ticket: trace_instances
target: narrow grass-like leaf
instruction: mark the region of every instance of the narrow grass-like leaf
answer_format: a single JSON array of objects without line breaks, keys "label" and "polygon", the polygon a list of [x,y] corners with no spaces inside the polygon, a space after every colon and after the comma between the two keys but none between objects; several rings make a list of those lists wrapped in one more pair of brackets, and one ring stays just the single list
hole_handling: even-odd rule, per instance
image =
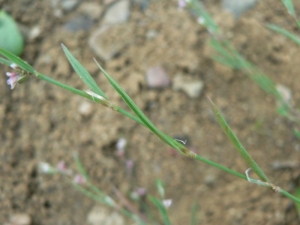
[{"label": "narrow grass-like leaf", "polygon": [[159,194],[161,198],[164,198],[165,196],[165,186],[163,182],[161,180],[157,179],[156,178],[156,183],[155,181],[157,189]]},{"label": "narrow grass-like leaf", "polygon": [[28,63],[21,59],[17,56],[11,53],[10,52],[0,48],[0,54],[2,55],[10,61],[18,65],[18,66],[26,71],[31,72],[29,73],[35,74],[35,71]]},{"label": "narrow grass-like leaf", "polygon": [[212,33],[213,34],[217,34],[219,29],[218,28],[218,27],[210,15],[206,10],[203,4],[198,0],[191,0],[193,1],[189,1],[190,6],[196,15],[197,15],[203,19],[203,25],[207,27],[208,31]]},{"label": "narrow grass-like leaf", "polygon": [[228,138],[230,140],[249,167],[253,169],[253,170],[264,182],[268,182],[268,178],[267,177],[262,170],[257,164],[251,157],[247,151],[243,146],[234,133],[222,115],[213,102],[209,97],[208,99],[209,103],[216,118],[219,124],[224,132]]},{"label": "narrow grass-like leaf", "polygon": [[281,34],[285,36],[296,43],[296,44],[300,45],[300,38],[294,34],[278,26],[271,24],[267,24],[266,26],[270,29]]},{"label": "narrow grass-like leaf", "polygon": [[[295,198],[296,196],[299,200],[300,198],[300,188],[299,185],[296,189],[294,196],[295,194]],[[295,202],[296,208],[298,213],[299,219],[300,217],[300,203]]]},{"label": "narrow grass-like leaf", "polygon": [[89,73],[70,52],[65,45],[61,44],[64,52],[70,63],[75,71],[83,81],[92,91],[106,99],[108,99],[106,95],[104,93],[96,83],[92,77]]},{"label": "narrow grass-like leaf", "polygon": [[1,57],[0,58],[0,62],[1,64],[5,64],[9,66],[13,63],[12,62]]},{"label": "narrow grass-like leaf", "polygon": [[198,223],[197,215],[198,211],[198,204],[195,202],[192,209],[191,224],[192,225],[197,225]]},{"label": "narrow grass-like leaf", "polygon": [[288,11],[289,14],[295,17],[295,12],[293,2],[292,0],[282,0],[283,3]]},{"label": "narrow grass-like leaf", "polygon": [[266,76],[262,74],[259,72],[254,71],[252,72],[254,73],[250,74],[250,78],[251,78],[257,83],[258,83],[261,88],[268,93],[273,95],[280,101],[282,101],[282,97],[278,91],[277,91],[275,83],[270,79]]},{"label": "narrow grass-like leaf", "polygon": [[129,107],[141,120],[147,128],[148,128],[156,135],[162,140],[174,148],[181,152],[182,149],[179,147],[186,148],[172,138],[162,132],[157,128],[155,126],[146,116],[138,107],[134,102],[120,86],[104,69],[100,66],[96,60],[95,61],[96,63],[100,69],[106,77],[112,86],[119,94]]},{"label": "narrow grass-like leaf", "polygon": [[160,213],[163,219],[164,223],[164,225],[171,225],[168,214],[166,209],[160,200],[157,199],[152,196],[149,196],[150,201],[154,204]]},{"label": "narrow grass-like leaf", "polygon": [[294,129],[294,134],[300,141],[300,132],[298,130]]},{"label": "narrow grass-like leaf", "polygon": [[78,169],[81,175],[83,175],[87,182],[88,180],[89,182],[89,178],[88,175],[84,169],[84,168],[79,158],[77,153],[73,153],[75,154],[73,156]]}]

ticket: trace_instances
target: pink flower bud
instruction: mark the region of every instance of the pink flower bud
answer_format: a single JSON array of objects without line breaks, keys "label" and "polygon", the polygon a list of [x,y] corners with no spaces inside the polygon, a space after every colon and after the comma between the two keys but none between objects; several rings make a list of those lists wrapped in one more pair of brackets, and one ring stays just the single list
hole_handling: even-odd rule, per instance
[{"label": "pink flower bud", "polygon": [[80,174],[76,174],[74,178],[73,177],[73,182],[76,184],[85,184],[86,183],[86,179]]}]

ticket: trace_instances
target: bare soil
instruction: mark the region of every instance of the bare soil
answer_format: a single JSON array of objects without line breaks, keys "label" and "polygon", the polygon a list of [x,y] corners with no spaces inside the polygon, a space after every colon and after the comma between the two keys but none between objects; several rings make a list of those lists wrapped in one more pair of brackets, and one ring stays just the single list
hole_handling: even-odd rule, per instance
[{"label": "bare soil", "polygon": [[[48,162],[55,165],[63,159],[71,169],[76,167],[71,155],[77,151],[94,184],[115,198],[113,187],[126,194],[138,187],[145,187],[150,195],[156,195],[155,178],[165,181],[168,197],[174,201],[168,212],[173,225],[189,224],[193,204],[198,203],[199,224],[237,224],[241,225],[264,224],[298,224],[297,216],[290,200],[268,189],[256,186],[203,163],[178,155],[174,155],[171,150],[145,128],[118,114],[91,102],[91,113],[86,116],[81,114],[79,109],[87,100],[39,80],[33,78],[11,91],[6,84],[5,72],[10,69],[1,65],[0,90],[0,220],[2,225],[12,215],[23,212],[31,216],[34,225],[40,224],[55,225],[87,224],[87,215],[96,203],[76,190],[59,175],[48,176],[38,170],[38,162]],[[133,40],[115,57],[107,62],[99,62],[114,77],[152,121],[165,133],[188,140],[188,145],[202,156],[243,173],[248,167],[234,149],[215,121],[205,97],[210,96],[221,110],[241,141],[274,184],[292,192],[294,179],[299,175],[300,144],[293,134],[291,122],[276,113],[276,101],[241,72],[226,68],[211,59],[212,51],[208,44],[210,36],[187,11],[177,11],[177,1],[151,1],[145,12],[133,4],[130,20],[124,26],[131,27],[129,38]],[[280,1],[266,0],[259,1],[253,9],[247,12],[238,21],[223,12],[219,1],[206,1],[208,10],[223,29],[225,35],[245,57],[256,65],[275,82],[286,86],[293,92],[293,106],[300,108],[300,91],[300,55],[299,46],[264,27],[264,23],[274,23],[300,35],[293,20],[287,13]],[[89,71],[114,103],[126,108],[120,97],[114,92],[93,62],[94,52],[87,44],[90,34],[100,26],[101,18],[97,19],[90,30],[74,32],[66,30],[63,24],[81,13],[80,6],[60,17],[55,17],[50,1],[20,1],[0,0],[0,6],[13,16],[26,30],[38,25],[43,33],[35,40],[27,40],[22,58],[34,66],[36,70],[82,90],[87,88],[71,69],[60,47],[60,43],[64,43]],[[178,73],[202,80],[205,85],[203,93],[198,99],[190,99],[184,92],[175,92],[170,88],[151,90],[146,87],[145,75],[147,68],[158,65],[164,67],[171,79]],[[135,173],[129,176],[122,161],[115,156],[115,144],[121,136],[128,140],[127,158],[134,161]],[[296,162],[298,166],[286,169],[274,170],[271,163],[277,162]],[[146,37],[149,30],[157,30],[157,36],[151,40]],[[296,9],[300,12],[300,2],[294,1]],[[103,5],[102,0],[88,2],[97,2]],[[127,219],[127,224],[133,223]]]}]

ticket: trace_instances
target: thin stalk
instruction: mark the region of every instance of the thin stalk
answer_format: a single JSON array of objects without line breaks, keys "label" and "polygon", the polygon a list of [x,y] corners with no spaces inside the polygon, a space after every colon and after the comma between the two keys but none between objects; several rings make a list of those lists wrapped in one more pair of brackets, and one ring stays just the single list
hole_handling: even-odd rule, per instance
[{"label": "thin stalk", "polygon": [[[105,104],[103,104],[103,101],[97,98],[95,98],[92,96],[91,96],[84,91],[77,89],[65,84],[55,80],[47,76],[40,73],[37,73],[36,76],[37,77],[40,79],[59,87],[67,90],[73,93],[83,97],[87,99],[105,106]],[[122,114],[139,123],[144,126],[146,125],[137,117],[133,115],[129,112],[117,106],[115,106],[115,111],[116,111]]]},{"label": "thin stalk", "polygon": [[293,201],[298,203],[299,205],[300,203],[300,199],[294,196],[288,192],[282,189],[281,188],[280,193]]},{"label": "thin stalk", "polygon": [[217,163],[207,159],[198,155],[196,155],[195,158],[197,160],[208,164],[224,171],[238,177],[243,179],[246,180],[247,180],[247,177],[245,175],[228,168]]}]

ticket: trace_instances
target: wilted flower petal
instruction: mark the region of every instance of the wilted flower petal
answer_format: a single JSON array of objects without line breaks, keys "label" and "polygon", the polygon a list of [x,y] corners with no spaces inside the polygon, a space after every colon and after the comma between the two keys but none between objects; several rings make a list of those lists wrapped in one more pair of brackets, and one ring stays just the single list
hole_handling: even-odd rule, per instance
[{"label": "wilted flower petal", "polygon": [[39,165],[39,167],[42,173],[51,174],[55,173],[57,171],[48,163],[44,162],[40,162]]},{"label": "wilted flower petal", "polygon": [[172,199],[166,199],[162,201],[162,202],[165,207],[165,208],[169,208],[170,207],[172,203]]},{"label": "wilted flower petal", "polygon": [[17,64],[13,63],[9,66],[14,69],[20,68],[19,67]]}]

